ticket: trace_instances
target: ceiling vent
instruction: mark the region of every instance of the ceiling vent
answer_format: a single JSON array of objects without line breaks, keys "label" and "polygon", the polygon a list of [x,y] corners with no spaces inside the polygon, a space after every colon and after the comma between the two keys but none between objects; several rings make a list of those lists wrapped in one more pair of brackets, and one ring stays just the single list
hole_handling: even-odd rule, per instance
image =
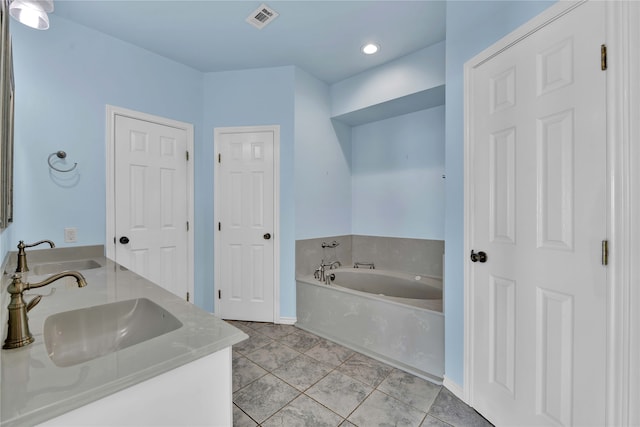
[{"label": "ceiling vent", "polygon": [[265,28],[264,27],[279,16],[277,12],[269,7],[263,3],[254,11],[250,15],[245,21],[259,29]]}]

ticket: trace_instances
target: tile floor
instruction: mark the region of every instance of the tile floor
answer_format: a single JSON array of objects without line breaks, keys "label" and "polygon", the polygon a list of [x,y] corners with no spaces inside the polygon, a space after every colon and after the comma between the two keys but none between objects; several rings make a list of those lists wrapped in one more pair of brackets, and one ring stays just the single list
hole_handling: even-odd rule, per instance
[{"label": "tile floor", "polygon": [[488,422],[446,389],[290,325],[230,321],[228,322],[249,334],[249,338],[233,347],[233,378],[234,426],[299,426],[303,427],[328,426],[361,427],[384,426],[465,426],[491,426]]}]

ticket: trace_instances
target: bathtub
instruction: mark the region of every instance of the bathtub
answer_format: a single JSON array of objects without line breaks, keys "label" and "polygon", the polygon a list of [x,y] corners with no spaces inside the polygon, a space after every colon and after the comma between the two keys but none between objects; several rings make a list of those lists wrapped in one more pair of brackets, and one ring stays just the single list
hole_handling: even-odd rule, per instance
[{"label": "bathtub", "polygon": [[403,370],[440,384],[444,373],[444,317],[442,313],[442,279],[381,270],[342,268],[327,271],[327,275],[335,275],[329,285],[319,281],[312,276],[301,277],[296,280],[297,290],[297,326]]}]

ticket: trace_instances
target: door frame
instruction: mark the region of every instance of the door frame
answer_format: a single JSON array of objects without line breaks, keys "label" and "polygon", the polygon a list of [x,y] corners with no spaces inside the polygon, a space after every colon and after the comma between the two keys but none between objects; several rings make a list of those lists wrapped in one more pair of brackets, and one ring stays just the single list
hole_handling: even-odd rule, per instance
[{"label": "door frame", "polygon": [[[636,360],[640,352],[640,341],[632,341],[632,333],[638,334],[640,328],[630,321],[640,316],[640,296],[630,299],[632,284],[640,279],[640,269],[631,260],[640,258],[640,245],[632,246],[631,231],[640,229],[640,196],[637,191],[631,191],[633,177],[640,178],[640,173],[634,172],[640,165],[640,153],[631,158],[633,136],[640,137],[639,127],[632,119],[635,108],[633,102],[640,102],[640,84],[630,76],[639,71],[637,57],[634,62],[632,52],[638,52],[640,38],[632,39],[639,14],[637,7],[632,14],[628,2],[606,2],[606,42],[608,50],[607,99],[607,236],[602,237],[609,240],[609,260],[607,276],[607,314],[606,419],[607,425],[628,425],[634,416],[640,418],[630,399],[639,397],[640,392],[631,388],[632,374],[640,372],[640,363]],[[464,70],[464,252],[464,384],[460,386],[445,379],[444,384],[472,407],[474,402],[472,369],[473,353],[473,290],[471,286],[471,266],[465,256],[470,253],[474,219],[472,186],[473,164],[472,130],[473,112],[471,97],[471,76],[474,69],[580,5],[584,2],[558,2],[465,63]],[[630,88],[635,88],[635,100],[628,97]]]},{"label": "door frame", "polygon": [[220,195],[220,169],[217,162],[217,157],[220,152],[219,141],[219,135],[225,133],[273,132],[274,136],[273,153],[273,182],[274,188],[273,199],[273,230],[272,234],[274,255],[273,260],[273,270],[274,274],[273,281],[274,286],[273,299],[273,315],[274,323],[282,323],[280,316],[280,201],[280,125],[263,125],[261,126],[219,127],[214,128],[213,142],[215,159],[214,160],[214,216],[213,221],[215,237],[214,238],[214,314],[219,317],[220,311],[220,299],[215,295],[221,281],[220,260],[220,239],[217,234],[215,225],[220,219],[221,212],[219,206],[222,201]]},{"label": "door frame", "polygon": [[194,128],[192,124],[154,115],[107,104],[106,109],[106,226],[105,245],[106,257],[115,261],[115,146],[115,123],[116,115],[172,127],[186,131],[187,137],[187,150],[189,154],[189,161],[187,161],[187,218],[189,225],[187,233],[187,291],[191,297],[190,302],[194,302],[195,295],[194,286],[194,230],[195,226],[194,219],[194,168],[193,164],[194,142]]}]

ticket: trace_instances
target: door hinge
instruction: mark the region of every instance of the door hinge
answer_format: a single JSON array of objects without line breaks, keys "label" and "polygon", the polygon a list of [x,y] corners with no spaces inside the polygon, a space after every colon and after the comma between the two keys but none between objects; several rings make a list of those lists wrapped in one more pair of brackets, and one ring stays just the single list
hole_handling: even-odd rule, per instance
[{"label": "door hinge", "polygon": [[190,225],[189,226],[189,221],[187,221],[186,224],[186,231],[189,231]]},{"label": "door hinge", "polygon": [[186,294],[186,301],[189,302],[190,300],[190,294],[188,291]]},{"label": "door hinge", "polygon": [[602,44],[601,47],[601,70],[603,70],[603,71],[607,70],[607,48],[605,44]]},{"label": "door hinge", "polygon": [[189,161],[189,151],[186,151],[186,161]]},{"label": "door hinge", "polygon": [[221,163],[221,153],[219,153],[218,156],[218,163]]},{"label": "door hinge", "polygon": [[218,230],[221,231],[221,224],[222,223],[218,222]]},{"label": "door hinge", "polygon": [[602,243],[602,252],[601,257],[602,257],[601,261],[602,265],[607,266],[608,264],[608,255],[609,257],[608,250],[608,240],[603,240]]},{"label": "door hinge", "polygon": [[218,298],[221,299],[221,290],[218,290]]}]

